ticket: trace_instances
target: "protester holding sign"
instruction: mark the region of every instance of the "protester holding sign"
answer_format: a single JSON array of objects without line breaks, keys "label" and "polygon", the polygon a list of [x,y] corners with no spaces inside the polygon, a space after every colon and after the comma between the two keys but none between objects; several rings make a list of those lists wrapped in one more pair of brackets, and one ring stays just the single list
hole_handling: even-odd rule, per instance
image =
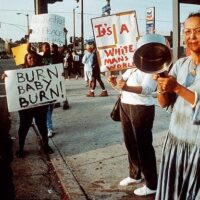
[{"label": "protester holding sign", "polygon": [[96,85],[97,80],[102,90],[102,92],[98,95],[101,97],[106,97],[108,96],[107,89],[106,91],[105,86],[101,78],[100,69],[99,62],[98,64],[97,52],[95,44],[93,44],[94,48],[93,46],[93,50],[92,54],[93,54],[92,60],[93,58],[92,63],[92,87],[90,91],[88,92],[87,97],[94,97],[94,93],[96,86]]},{"label": "protester holding sign", "polygon": [[[48,153],[53,153],[53,151],[49,145],[48,144],[48,139],[46,122],[47,118],[48,105],[43,105],[45,106],[36,107],[19,111],[20,122],[19,131],[18,129],[19,141],[19,149],[16,153],[17,156],[20,157],[24,157],[25,153],[24,150],[25,140],[28,133],[28,131],[31,125],[32,125],[33,119],[35,119],[35,122],[42,137],[43,143],[43,147],[45,152]],[[28,68],[37,66],[38,64],[36,58],[35,53],[30,53],[26,54],[24,64],[24,68]]]},{"label": "protester holding sign", "polygon": [[108,80],[113,87],[119,86],[117,87],[121,89],[121,100],[120,115],[121,121],[124,137],[125,144],[128,152],[129,168],[129,176],[121,181],[119,184],[122,186],[126,186],[132,183],[140,183],[142,180],[142,173],[143,173],[146,184],[142,187],[135,190],[134,192],[136,195],[143,196],[156,193],[157,183],[157,178],[156,161],[155,152],[152,143],[152,130],[155,112],[155,101],[151,94],[156,88],[156,82],[152,80],[151,74],[147,74],[137,69],[129,69],[122,75],[122,79],[117,83],[116,79],[113,79],[111,75]]},{"label": "protester holding sign", "polygon": [[[46,42],[45,41],[42,45],[42,50],[43,54],[42,59],[42,65],[44,65],[55,64],[57,60],[59,62],[60,62],[59,58],[58,58],[52,54],[51,55],[51,51],[50,44]],[[48,108],[47,117],[47,123],[48,133],[48,137],[53,137],[54,133],[55,133],[53,129],[53,125],[52,116],[53,112],[54,104],[50,104]]]}]

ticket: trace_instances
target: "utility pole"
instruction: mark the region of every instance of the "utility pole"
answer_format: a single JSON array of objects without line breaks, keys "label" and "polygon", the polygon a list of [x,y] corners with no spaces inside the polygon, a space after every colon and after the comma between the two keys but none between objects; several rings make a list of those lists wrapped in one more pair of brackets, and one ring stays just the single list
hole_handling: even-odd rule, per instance
[{"label": "utility pole", "polygon": [[[80,0],[81,8],[81,53],[83,56],[84,52],[84,11],[83,0]],[[79,3],[79,0],[74,0],[78,3]]]},{"label": "utility pole", "polygon": [[[107,1],[107,5],[110,7],[110,0],[105,0]],[[108,15],[110,15],[110,10],[112,9],[109,9],[107,12]]]},{"label": "utility pole", "polygon": [[83,56],[84,52],[84,15],[83,11],[84,9],[83,4],[83,0],[81,0],[81,52]]},{"label": "utility pole", "polygon": [[73,49],[75,49],[75,40],[76,36],[75,31],[75,22],[76,24],[75,19],[75,12],[76,8],[80,7],[78,6],[76,6],[73,10]]},{"label": "utility pole", "polygon": [[29,32],[29,14],[21,13],[15,13],[18,15],[22,15],[26,16],[27,20],[27,35]]},{"label": "utility pole", "polygon": [[36,16],[37,14],[41,14],[48,13],[48,0],[34,0],[35,6],[35,12]]}]

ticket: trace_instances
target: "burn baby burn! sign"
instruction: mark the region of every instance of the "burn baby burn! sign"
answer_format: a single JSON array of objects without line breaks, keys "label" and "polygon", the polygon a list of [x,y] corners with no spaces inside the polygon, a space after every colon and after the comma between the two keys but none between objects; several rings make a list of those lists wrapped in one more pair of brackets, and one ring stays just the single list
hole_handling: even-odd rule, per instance
[{"label": "burn baby burn! sign", "polygon": [[112,15],[104,17],[94,18],[92,20],[92,25],[95,39],[100,63],[100,67],[102,72],[107,71],[117,71],[129,68],[134,67],[133,58],[133,54],[136,48],[136,41],[139,35],[136,17],[136,11],[128,11],[130,12],[125,12]]},{"label": "burn baby burn! sign", "polygon": [[10,112],[27,109],[33,107],[37,107],[48,103],[64,101],[66,98],[64,82],[64,77],[62,76],[63,68],[62,64],[58,64],[54,65],[50,65],[39,67],[30,68],[14,70],[4,71],[7,76],[5,80],[7,98],[8,108]]}]

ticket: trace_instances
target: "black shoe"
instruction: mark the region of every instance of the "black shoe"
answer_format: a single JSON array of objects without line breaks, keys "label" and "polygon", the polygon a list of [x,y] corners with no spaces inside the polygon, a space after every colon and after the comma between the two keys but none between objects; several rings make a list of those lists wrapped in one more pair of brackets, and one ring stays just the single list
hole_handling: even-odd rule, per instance
[{"label": "black shoe", "polygon": [[16,151],[16,156],[19,158],[24,158],[25,156],[25,151],[23,150],[20,150]]},{"label": "black shoe", "polygon": [[67,100],[63,102],[63,110],[65,110],[69,109],[69,105]]},{"label": "black shoe", "polygon": [[54,152],[50,146],[48,144],[47,146],[43,146],[45,147],[43,148],[45,153],[48,154],[53,154]]}]

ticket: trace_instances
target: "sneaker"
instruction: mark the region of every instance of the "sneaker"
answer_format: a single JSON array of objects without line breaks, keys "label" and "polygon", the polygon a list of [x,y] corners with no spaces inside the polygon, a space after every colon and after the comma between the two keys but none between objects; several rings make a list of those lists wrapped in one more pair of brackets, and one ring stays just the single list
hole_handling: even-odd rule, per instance
[{"label": "sneaker", "polygon": [[100,97],[104,97],[108,96],[108,94],[106,90],[104,92],[103,90],[99,96]]},{"label": "sneaker", "polygon": [[50,138],[54,136],[54,134],[53,130],[48,130],[48,137]]},{"label": "sneaker", "polygon": [[157,193],[156,192],[156,190],[153,190],[149,189],[145,184],[144,186],[135,190],[134,189],[134,194],[140,196],[145,196],[149,195]]},{"label": "sneaker", "polygon": [[94,93],[95,92],[89,91],[87,95],[85,96],[90,97],[94,97],[95,96]]},{"label": "sneaker", "polygon": [[127,186],[133,183],[139,183],[143,180],[141,179],[135,179],[128,177],[126,178],[121,181],[120,181],[119,185],[122,186]]},{"label": "sneaker", "polygon": [[77,80],[79,76],[77,74],[75,78]]}]

